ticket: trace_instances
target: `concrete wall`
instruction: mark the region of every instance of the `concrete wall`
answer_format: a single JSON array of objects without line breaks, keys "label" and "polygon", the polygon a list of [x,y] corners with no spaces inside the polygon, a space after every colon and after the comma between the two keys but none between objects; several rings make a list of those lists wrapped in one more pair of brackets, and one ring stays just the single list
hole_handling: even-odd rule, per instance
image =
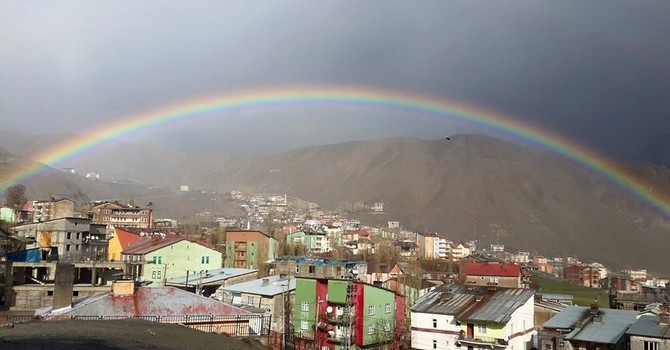
[{"label": "concrete wall", "polygon": [[670,350],[670,341],[667,339],[652,338],[648,337],[636,336],[630,336],[630,350],[645,350],[644,346],[645,342],[651,342],[658,343],[658,350]]}]

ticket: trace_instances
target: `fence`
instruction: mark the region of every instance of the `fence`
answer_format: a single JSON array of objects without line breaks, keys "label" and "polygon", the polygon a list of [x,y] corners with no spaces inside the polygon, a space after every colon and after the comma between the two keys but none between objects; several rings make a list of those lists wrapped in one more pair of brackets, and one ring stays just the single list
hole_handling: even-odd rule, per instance
[{"label": "fence", "polygon": [[82,316],[48,316],[42,319],[38,319],[32,316],[0,316],[0,324],[3,320],[7,323],[11,322],[16,323],[32,321],[45,321],[63,319],[72,319],[96,321],[103,320],[140,319],[152,322],[171,324],[178,324],[190,328],[211,333],[224,333],[231,336],[242,337],[269,336],[272,334],[271,329],[271,315],[189,315],[175,316],[171,315],[155,316]]}]

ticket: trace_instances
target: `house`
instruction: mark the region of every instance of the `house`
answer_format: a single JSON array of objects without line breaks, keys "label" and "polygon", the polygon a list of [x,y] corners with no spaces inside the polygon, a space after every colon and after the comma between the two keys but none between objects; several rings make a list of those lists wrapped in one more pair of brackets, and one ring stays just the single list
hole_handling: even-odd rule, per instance
[{"label": "house", "polygon": [[632,311],[609,309],[601,309],[595,304],[590,307],[569,306],[543,324],[542,329],[539,333],[540,349],[547,350],[597,349],[610,350],[622,350],[626,349],[625,339],[624,335],[629,327],[636,321],[637,313]]},{"label": "house", "polygon": [[658,315],[641,315],[630,327],[626,332],[628,338],[629,345],[628,349],[633,350],[670,350],[670,331],[669,312],[667,304],[663,304]]},{"label": "house", "polygon": [[166,286],[172,286],[206,296],[212,296],[219,289],[224,286],[236,284],[252,280],[258,278],[258,270],[254,269],[232,268],[223,268],[208,271],[192,272],[188,271],[185,275],[170,279],[166,281]]},{"label": "house", "polygon": [[248,268],[258,268],[263,263],[273,260],[276,256],[278,248],[278,241],[273,237],[260,231],[226,231],[226,250],[225,267]]},{"label": "house", "polygon": [[32,206],[33,210],[32,218],[34,222],[50,221],[51,220],[69,217],[74,217],[75,202],[66,198],[56,199],[34,201]]},{"label": "house", "polygon": [[493,286],[512,288],[522,288],[526,286],[526,275],[521,269],[520,265],[509,263],[487,262],[461,262],[460,267],[460,272],[461,282],[469,285],[486,286],[495,285]]},{"label": "house", "polygon": [[394,242],[395,247],[398,252],[403,259],[408,260],[417,260],[417,244],[414,242],[406,240],[407,241],[398,241]]},{"label": "house", "polygon": [[333,349],[347,347],[387,349],[398,349],[404,333],[404,297],[389,290],[358,281],[342,279],[308,278],[296,278],[293,330],[296,346],[300,348]]},{"label": "house", "polygon": [[235,305],[244,305],[256,307],[265,310],[265,313],[272,316],[271,330],[275,332],[284,333],[288,330],[283,320],[287,320],[291,310],[286,309],[292,307],[296,283],[296,279],[289,276],[284,276],[275,275],[220,287],[216,292],[217,299]]},{"label": "house", "polygon": [[410,309],[411,319],[411,349],[491,349],[527,349],[534,332],[534,291],[528,289],[467,286],[460,284],[445,284],[429,292],[418,300]]},{"label": "house", "polygon": [[202,243],[178,236],[164,235],[158,235],[146,238],[135,243],[124,249],[122,253],[123,261],[132,264],[134,268],[134,275],[143,281],[150,282],[154,286],[163,286],[166,280],[172,279],[190,273],[208,272],[222,267],[222,253]]},{"label": "house", "polygon": [[102,261],[107,259],[107,244],[106,233],[103,226],[92,224],[90,219],[84,218],[67,217],[15,226],[11,229],[20,237],[27,241],[26,248],[40,248],[45,256],[44,261],[47,255],[55,257],[59,260],[79,261],[84,260],[95,260]]},{"label": "house", "polygon": [[286,238],[286,243],[291,244],[295,244],[304,245],[310,253],[326,253],[332,251],[331,247],[330,238],[325,232],[303,231],[298,231],[287,235]]},{"label": "house", "polygon": [[151,228],[153,224],[153,210],[149,208],[143,208],[131,205],[124,204],[117,202],[101,201],[103,202],[93,202],[90,211],[94,223],[108,225],[115,227]]}]

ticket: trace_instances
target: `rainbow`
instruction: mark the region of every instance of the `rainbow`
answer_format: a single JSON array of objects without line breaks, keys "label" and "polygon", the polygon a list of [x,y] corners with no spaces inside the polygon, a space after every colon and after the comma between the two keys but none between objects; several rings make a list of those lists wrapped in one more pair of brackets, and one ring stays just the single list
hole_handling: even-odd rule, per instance
[{"label": "rainbow", "polygon": [[87,133],[83,136],[66,141],[50,149],[29,157],[42,164],[29,166],[4,174],[0,180],[0,189],[4,189],[40,172],[46,166],[56,166],[63,161],[91,150],[106,142],[165,124],[211,114],[249,109],[268,108],[297,105],[348,105],[374,107],[398,110],[404,110],[421,115],[425,114],[467,123],[510,136],[522,142],[543,148],[560,155],[600,175],[615,185],[622,188],[655,208],[667,218],[670,218],[670,204],[639,181],[613,166],[607,159],[573,142],[531,125],[484,108],[446,100],[411,94],[369,88],[312,86],[261,90],[228,94],[205,98],[174,105],[147,113],[142,113],[110,124]]}]

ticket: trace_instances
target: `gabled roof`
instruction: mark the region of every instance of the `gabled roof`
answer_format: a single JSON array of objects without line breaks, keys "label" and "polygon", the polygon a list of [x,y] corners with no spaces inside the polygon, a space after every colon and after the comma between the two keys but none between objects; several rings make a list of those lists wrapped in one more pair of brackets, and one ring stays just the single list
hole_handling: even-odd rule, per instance
[{"label": "gabled roof", "polygon": [[196,315],[246,315],[252,313],[231,305],[172,287],[138,287],[132,295],[116,296],[111,292],[93,296],[74,303],[71,308],[57,314],[71,316],[117,316],[121,317],[142,316],[166,316],[171,315],[175,316]]},{"label": "gabled roof", "polygon": [[140,234],[133,233],[120,228],[115,228],[114,233],[118,239],[122,249],[123,250],[129,247],[130,245],[140,241],[141,237]]},{"label": "gabled roof", "polygon": [[143,255],[168,246],[187,239],[177,236],[168,236],[164,238],[152,237],[138,241],[123,249],[122,254],[126,254]]},{"label": "gabled roof", "polygon": [[484,276],[509,277],[517,277],[521,276],[521,269],[519,265],[510,263],[479,262],[465,262],[460,266],[465,275]]},{"label": "gabled roof", "polygon": [[626,332],[626,334],[633,335],[656,338],[666,339],[670,339],[670,326],[666,324],[662,326],[659,322],[660,319],[658,315],[645,315],[638,318],[630,327]]},{"label": "gabled roof", "polygon": [[[602,317],[602,322],[594,322],[588,317],[590,312],[590,307],[569,306],[548,321],[543,324],[543,328],[554,328],[569,329],[573,330],[566,337],[566,339],[579,341],[609,344],[616,344],[621,338],[631,324],[635,322],[637,316],[637,312],[624,310],[610,309],[603,308],[598,310],[598,314]],[[584,324],[579,328],[580,322]]]},{"label": "gabled roof", "polygon": [[497,288],[491,291],[486,287],[473,287],[469,288],[460,284],[448,284],[438,287],[421,297],[411,308],[411,312],[452,315],[461,320],[471,320],[488,321],[500,323],[507,323],[517,309],[533,298],[535,290],[511,288]]}]

